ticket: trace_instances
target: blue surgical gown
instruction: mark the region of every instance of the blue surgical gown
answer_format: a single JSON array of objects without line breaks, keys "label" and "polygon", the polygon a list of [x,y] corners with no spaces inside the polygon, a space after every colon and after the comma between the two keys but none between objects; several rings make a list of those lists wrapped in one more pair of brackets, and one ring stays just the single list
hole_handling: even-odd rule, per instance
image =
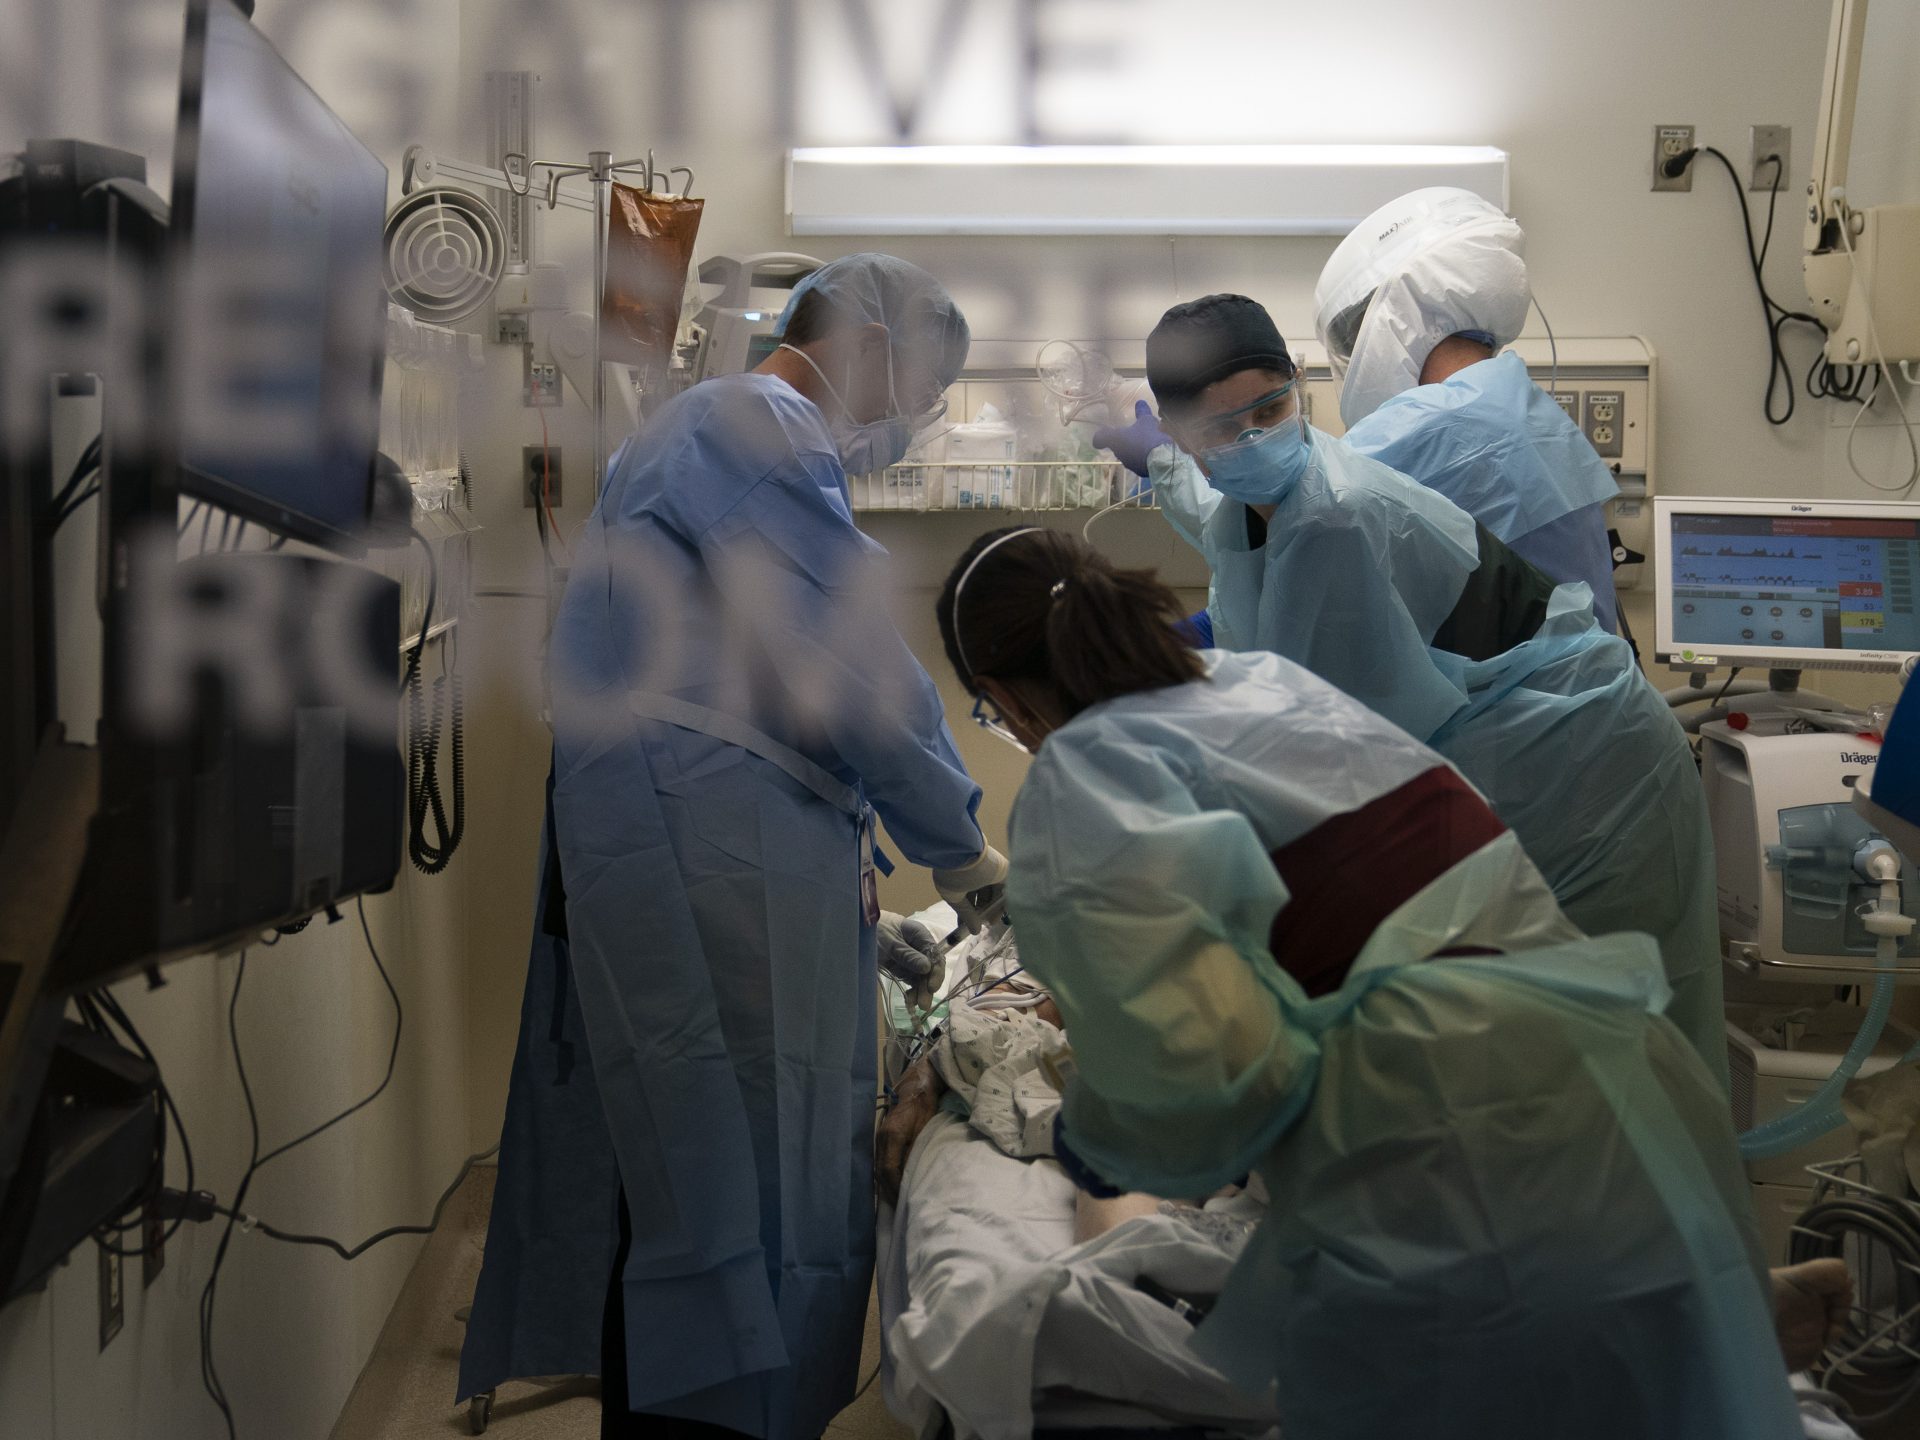
[{"label": "blue surgical gown", "polygon": [[[981,852],[977,789],[961,764],[934,688],[886,616],[882,549],[856,529],[834,444],[819,410],[779,379],[750,374],[704,382],[666,406],[618,455],[578,548],[552,641],[554,720],[553,834],[566,901],[567,956],[598,1098],[632,1219],[633,1245],[623,1276],[630,1396],[636,1410],[704,1421],[775,1440],[815,1437],[852,1397],[872,1268],[875,939],[859,907],[860,801],[871,805],[909,860],[936,868],[966,864]],[[495,1366],[463,1374],[463,1390],[554,1367],[532,1343],[499,1346],[515,1311],[599,1315],[607,1276],[588,1291],[585,1262],[553,1266],[522,1239],[496,1257],[517,1271],[495,1282],[483,1271],[468,1347],[490,1343]],[[538,1115],[506,1133],[499,1192],[517,1203],[556,1198],[574,1181],[565,1155],[517,1150]],[[609,1246],[613,1209],[590,1234],[559,1236],[552,1214],[494,1213],[486,1264],[495,1264],[494,1236],[533,1234],[555,1249]],[[537,1016],[523,1024],[523,1049],[565,1029]],[[688,723],[636,716],[633,696],[657,714],[664,703]],[[516,1171],[535,1162],[548,1171],[530,1185]],[[837,786],[856,799],[851,807],[821,798]]]},{"label": "blue surgical gown", "polygon": [[1295,660],[1439,751],[1479,789],[1518,837],[1574,923],[1589,935],[1641,929],[1658,941],[1674,996],[1669,1015],[1718,1074],[1725,1065],[1713,854],[1703,797],[1685,734],[1641,674],[1626,643],[1599,630],[1581,586],[1556,588],[1547,618],[1532,640],[1478,663],[1429,646],[1479,560],[1472,519],[1450,501],[1317,430],[1311,463],[1269,520],[1265,544],[1250,545],[1246,507],[1212,489],[1191,459],[1163,446],[1150,458],[1156,494],[1171,524],[1206,556],[1212,571],[1209,612],[1222,648],[1268,650]]},{"label": "blue surgical gown", "polygon": [[[1448,868],[1381,919],[1337,992],[1309,1001],[1269,941],[1290,910],[1325,897],[1289,891],[1270,852],[1402,789],[1439,757],[1278,657],[1216,655],[1209,680],[1121,697],[1081,712],[1042,744],[1012,811],[1008,906],[1018,916],[1022,961],[1055,992],[1075,1055],[1060,1132],[1075,1154],[1116,1185],[1188,1197],[1253,1168],[1273,1203],[1194,1344],[1209,1361],[1257,1394],[1276,1381],[1283,1432],[1330,1440],[1479,1440],[1496,1435],[1598,1440],[1654,1436],[1788,1440],[1801,1432],[1772,1329],[1758,1238],[1722,1090],[1661,1010],[1669,995],[1653,945],[1641,934],[1584,939],[1569,927],[1510,834],[1498,836]],[[1338,904],[1394,880],[1364,843],[1339,857]]]},{"label": "blue surgical gown", "polygon": [[1443,382],[1417,386],[1391,398],[1347,432],[1345,439],[1354,449],[1443,494],[1556,583],[1585,582],[1592,591],[1595,614],[1604,630],[1617,631],[1617,601],[1604,507],[1619,491],[1614,476],[1560,406],[1530,377],[1524,361],[1511,351],[1462,369]]}]

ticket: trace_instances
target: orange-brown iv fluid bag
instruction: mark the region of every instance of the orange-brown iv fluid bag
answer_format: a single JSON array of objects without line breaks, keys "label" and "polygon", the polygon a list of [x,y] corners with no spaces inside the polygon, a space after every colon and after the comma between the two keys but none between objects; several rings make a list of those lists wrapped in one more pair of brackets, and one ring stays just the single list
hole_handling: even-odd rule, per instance
[{"label": "orange-brown iv fluid bag", "polygon": [[688,268],[705,200],[652,193],[615,183],[611,187],[605,285],[602,300],[602,352],[606,360],[635,365],[651,377],[665,374],[680,316]]}]

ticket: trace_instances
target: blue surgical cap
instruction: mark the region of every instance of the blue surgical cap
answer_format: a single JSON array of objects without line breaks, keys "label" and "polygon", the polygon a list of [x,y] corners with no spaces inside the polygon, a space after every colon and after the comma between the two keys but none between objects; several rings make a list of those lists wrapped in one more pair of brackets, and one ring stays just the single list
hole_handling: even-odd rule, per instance
[{"label": "blue surgical cap", "polygon": [[941,283],[923,269],[897,257],[875,252],[862,252],[829,262],[796,285],[774,331],[782,336],[802,296],[816,289],[834,312],[851,324],[881,323],[889,329],[895,355],[923,365],[936,377],[943,390],[958,378],[970,346],[970,331],[965,318]]}]

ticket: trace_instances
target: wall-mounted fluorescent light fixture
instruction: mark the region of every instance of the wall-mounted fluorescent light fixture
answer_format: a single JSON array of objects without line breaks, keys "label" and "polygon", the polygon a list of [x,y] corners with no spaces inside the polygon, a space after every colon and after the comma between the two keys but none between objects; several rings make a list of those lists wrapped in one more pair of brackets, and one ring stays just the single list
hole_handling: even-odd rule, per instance
[{"label": "wall-mounted fluorescent light fixture", "polygon": [[1493,146],[1384,145],[954,146],[798,148],[788,154],[786,198],[789,234],[798,235],[958,234],[963,235],[1343,235],[1373,210],[1408,191],[1435,184],[1463,187],[1507,208],[1509,155]]}]

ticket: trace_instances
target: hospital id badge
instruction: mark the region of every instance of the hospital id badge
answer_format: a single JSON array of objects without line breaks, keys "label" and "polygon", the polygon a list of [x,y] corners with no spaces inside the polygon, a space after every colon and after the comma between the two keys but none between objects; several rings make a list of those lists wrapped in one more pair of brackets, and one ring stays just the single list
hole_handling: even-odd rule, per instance
[{"label": "hospital id badge", "polygon": [[874,858],[875,839],[871,811],[861,818],[858,830],[859,889],[862,909],[863,924],[868,927],[877,926],[881,913],[877,882],[877,871]]}]

